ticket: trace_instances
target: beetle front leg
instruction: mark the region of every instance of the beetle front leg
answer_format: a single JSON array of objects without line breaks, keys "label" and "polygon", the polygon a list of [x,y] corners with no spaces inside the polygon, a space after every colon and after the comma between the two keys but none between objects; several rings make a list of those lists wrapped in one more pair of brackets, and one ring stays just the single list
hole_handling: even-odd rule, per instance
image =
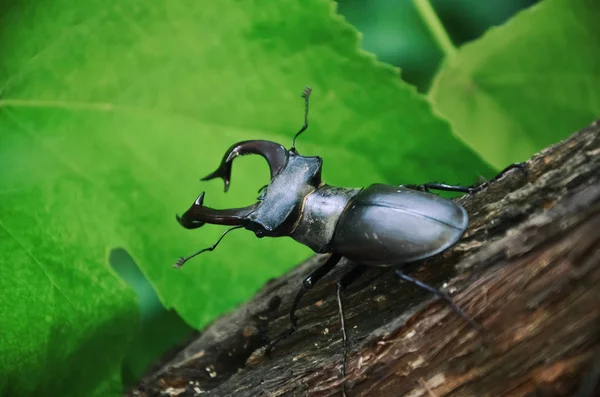
[{"label": "beetle front leg", "polygon": [[341,258],[341,255],[335,253],[331,253],[323,265],[316,269],[306,277],[302,284],[301,288],[298,292],[291,307],[290,314],[290,320],[292,327],[281,334],[268,344],[265,351],[265,354],[269,354],[273,347],[282,340],[293,334],[297,329],[297,321],[296,312],[301,298],[319,281],[335,267]]}]

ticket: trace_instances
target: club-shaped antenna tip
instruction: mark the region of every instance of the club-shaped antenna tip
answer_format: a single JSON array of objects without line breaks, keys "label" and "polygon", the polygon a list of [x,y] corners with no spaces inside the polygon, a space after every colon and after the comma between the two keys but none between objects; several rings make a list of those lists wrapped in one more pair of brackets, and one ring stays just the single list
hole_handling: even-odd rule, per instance
[{"label": "club-shaped antenna tip", "polygon": [[178,269],[182,267],[185,262],[185,259],[182,257],[178,259],[174,265],[173,263],[173,268]]}]

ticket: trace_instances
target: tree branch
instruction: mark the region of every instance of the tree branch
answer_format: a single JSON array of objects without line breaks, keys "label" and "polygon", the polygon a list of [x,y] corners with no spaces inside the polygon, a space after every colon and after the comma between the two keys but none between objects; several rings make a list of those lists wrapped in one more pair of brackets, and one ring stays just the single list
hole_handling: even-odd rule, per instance
[{"label": "tree branch", "polygon": [[[430,284],[439,285],[453,295],[453,300],[486,329],[480,334],[437,299],[411,285],[399,281],[391,270],[374,268],[343,293],[350,348],[346,381],[348,396],[478,396],[575,395],[586,372],[592,389],[599,372],[591,359],[600,353],[600,128],[598,122],[540,153],[527,162],[526,172],[514,170],[479,193],[458,199],[471,216],[470,226],[462,241],[447,252],[411,266],[413,277]],[[341,335],[335,293],[335,281],[350,265],[344,262],[304,298],[299,312],[300,331],[280,344],[268,359],[264,357],[263,344],[289,326],[288,310],[304,276],[321,263],[324,257],[317,255],[280,278],[267,283],[251,301],[213,323],[173,359],[142,381],[130,396],[194,396],[206,393],[216,396],[340,396]]]}]

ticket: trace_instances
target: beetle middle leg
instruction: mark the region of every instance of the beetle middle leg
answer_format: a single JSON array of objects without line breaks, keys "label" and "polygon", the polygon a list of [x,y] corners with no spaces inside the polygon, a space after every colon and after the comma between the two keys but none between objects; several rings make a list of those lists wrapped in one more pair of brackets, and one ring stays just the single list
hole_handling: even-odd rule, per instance
[{"label": "beetle middle leg", "polygon": [[296,312],[301,298],[320,280],[334,268],[341,259],[341,255],[332,252],[327,259],[324,264],[317,268],[304,279],[301,288],[298,292],[291,307],[290,314],[290,320],[292,327],[281,334],[267,345],[265,352],[268,355],[274,346],[284,339],[293,334],[297,329],[297,321]]},{"label": "beetle middle leg", "polygon": [[367,266],[363,265],[356,265],[337,281],[336,299],[337,299],[340,322],[340,327],[342,334],[342,354],[341,377],[342,396],[346,397],[345,382],[344,380],[346,372],[346,365],[348,349],[349,348],[347,334],[345,324],[345,318],[343,309],[342,294],[343,290],[357,279],[367,270]]},{"label": "beetle middle leg", "polygon": [[401,279],[405,281],[409,282],[434,294],[439,298],[443,300],[453,311],[461,317],[467,322],[474,328],[479,331],[483,331],[483,327],[475,321],[469,316],[457,305],[453,301],[450,296],[443,292],[431,286],[420,281],[405,274],[399,270],[395,270],[396,275]]}]

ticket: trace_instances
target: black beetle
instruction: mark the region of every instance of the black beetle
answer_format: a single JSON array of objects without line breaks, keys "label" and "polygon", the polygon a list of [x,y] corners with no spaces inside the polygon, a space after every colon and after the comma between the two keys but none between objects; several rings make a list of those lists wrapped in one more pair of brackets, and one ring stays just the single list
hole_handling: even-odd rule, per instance
[{"label": "black beetle", "polygon": [[[300,155],[295,148],[296,138],[308,128],[308,100],[312,89],[307,87],[302,95],[305,100],[305,123],[294,137],[291,150],[275,142],[263,140],[252,140],[236,143],[227,150],[218,169],[201,180],[223,178],[226,192],[230,183],[232,161],[239,155],[258,154],[265,158],[270,168],[271,180],[261,191],[257,203],[243,208],[219,210],[203,206],[204,192],[200,194],[190,208],[177,220],[184,227],[190,229],[201,227],[204,223],[234,226],[223,233],[215,244],[192,255],[178,260],[174,267],[180,267],[188,260],[205,251],[212,251],[229,231],[242,227],[252,231],[259,237],[272,237],[289,236],[319,253],[331,253],[326,261],[306,278],[292,305],[290,313],[292,328],[271,342],[267,348],[267,352],[278,342],[293,333],[297,327],[296,310],[302,296],[330,271],[344,257],[358,264],[338,281],[338,300],[342,324],[343,320],[340,291],[363,271],[366,265],[383,266],[399,265],[433,256],[449,248],[459,240],[468,226],[468,217],[465,209],[452,201],[430,193],[429,189],[471,193],[480,190],[489,183],[468,187],[433,183],[399,186],[375,184],[363,189],[336,187],[323,183],[321,178],[322,160],[319,156],[309,157]],[[396,274],[402,279],[434,293],[448,303],[453,310],[479,330],[479,325],[472,320],[442,292],[406,275],[397,268]],[[514,163],[493,179],[499,178],[508,170],[523,165]],[[344,351],[347,346],[344,327]]]}]

